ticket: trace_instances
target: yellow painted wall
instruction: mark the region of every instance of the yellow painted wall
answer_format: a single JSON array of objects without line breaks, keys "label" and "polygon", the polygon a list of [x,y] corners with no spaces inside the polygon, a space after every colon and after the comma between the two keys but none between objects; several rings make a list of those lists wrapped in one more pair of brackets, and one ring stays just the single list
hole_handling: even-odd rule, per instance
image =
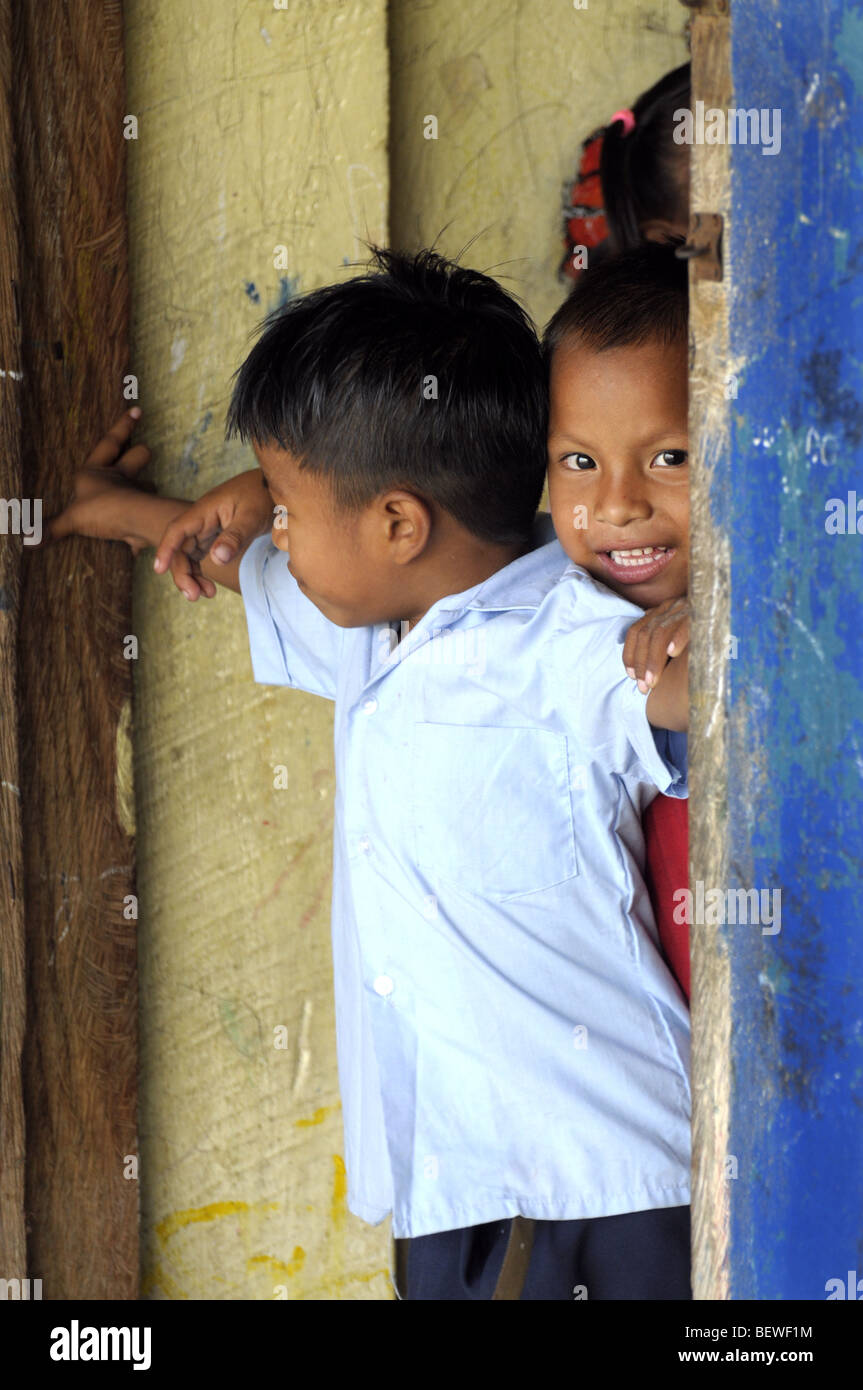
[{"label": "yellow painted wall", "polygon": [[[372,1229],[347,1212],[335,1051],[329,927],[332,801],[332,706],[311,696],[253,684],[241,599],[227,591],[192,605],[152,571],[150,551],[137,565],[134,612],[142,652],[137,664],[135,727],[141,978],[141,1193],[144,1296],[159,1299],[271,1299],[282,1285],[290,1298],[383,1299],[391,1296],[389,1222]],[[139,118],[138,140],[129,144],[129,205],[133,299],[133,363],[159,490],[189,498],[255,463],[251,450],[222,440],[230,377],[249,348],[248,334],[282,295],[332,282],[360,254],[360,237],[386,238],[387,73],[384,4],[320,0],[276,10],[271,3],[196,4],[189,0],[126,0],[127,109]],[[272,788],[277,763],[288,768],[288,790]],[[274,247],[287,246],[288,270],[274,270]],[[287,1027],[287,1050],[273,1047],[277,1026]]]},{"label": "yellow painted wall", "polygon": [[[403,247],[436,243],[446,255],[455,255],[480,233],[463,260],[480,269],[491,269],[505,287],[522,296],[538,324],[544,325],[566,294],[555,274],[561,257],[561,185],[571,179],[584,136],[689,56],[685,36],[689,14],[679,0],[586,0],[587,8],[576,9],[572,0],[521,0],[515,4],[490,5],[476,0],[396,0],[391,6],[391,236]],[[423,138],[423,118],[430,113],[438,117],[438,140]]]},{"label": "yellow painted wall", "polygon": [[[543,323],[560,301],[560,184],[570,177],[583,134],[687,56],[679,0],[595,0],[583,11],[562,0],[529,0],[491,10],[482,0],[393,0],[388,27],[383,0],[289,0],[200,6],[189,0],[125,0],[128,110],[139,119],[138,139],[129,143],[129,207],[133,300],[133,363],[159,490],[188,498],[255,463],[250,450],[222,439],[230,379],[261,316],[287,296],[337,279],[362,252],[361,239],[386,240],[405,246],[432,242],[451,255],[482,231],[464,260],[499,275]],[[135,629],[140,639],[134,730],[141,958],[141,1196],[144,1297],[167,1299],[316,1299],[390,1299],[390,1221],[372,1229],[347,1212],[335,1051],[329,927],[332,810],[331,706],[316,697],[253,684],[241,600],[226,591],[192,606],[150,569],[150,551],[136,573]],[[439,140],[422,139],[425,115],[438,115]],[[274,269],[274,247],[287,246],[288,270]],[[272,786],[277,764],[288,767],[288,789]],[[287,1028],[287,1049],[272,1045],[277,1027]]]}]

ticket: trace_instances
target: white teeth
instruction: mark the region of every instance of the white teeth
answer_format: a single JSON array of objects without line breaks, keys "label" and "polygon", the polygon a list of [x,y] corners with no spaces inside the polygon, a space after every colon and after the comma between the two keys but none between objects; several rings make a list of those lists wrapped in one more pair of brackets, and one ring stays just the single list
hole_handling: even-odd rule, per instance
[{"label": "white teeth", "polygon": [[625,567],[642,567],[667,551],[668,547],[662,546],[651,547],[633,548],[625,550],[613,550],[609,552],[613,562],[617,565]]}]

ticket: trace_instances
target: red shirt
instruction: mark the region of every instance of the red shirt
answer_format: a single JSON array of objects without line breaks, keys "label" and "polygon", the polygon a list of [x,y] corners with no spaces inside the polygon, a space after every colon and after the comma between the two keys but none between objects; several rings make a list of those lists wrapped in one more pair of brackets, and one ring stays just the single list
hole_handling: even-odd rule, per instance
[{"label": "red shirt", "polygon": [[688,924],[674,922],[674,891],[688,888],[688,800],[658,794],[650,804],[643,818],[646,849],[645,878],[653,907],[660,939],[668,963],[689,1001],[690,995],[690,965]]}]

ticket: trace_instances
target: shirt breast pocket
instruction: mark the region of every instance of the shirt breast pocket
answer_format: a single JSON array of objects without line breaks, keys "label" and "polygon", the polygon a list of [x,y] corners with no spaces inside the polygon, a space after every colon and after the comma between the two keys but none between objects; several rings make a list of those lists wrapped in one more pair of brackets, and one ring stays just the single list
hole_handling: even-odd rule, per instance
[{"label": "shirt breast pocket", "polygon": [[450,725],[416,722],[412,781],[416,861],[432,885],[440,877],[472,893],[501,900],[538,892],[562,883],[578,874],[572,811],[569,759],[566,735],[533,728]]}]

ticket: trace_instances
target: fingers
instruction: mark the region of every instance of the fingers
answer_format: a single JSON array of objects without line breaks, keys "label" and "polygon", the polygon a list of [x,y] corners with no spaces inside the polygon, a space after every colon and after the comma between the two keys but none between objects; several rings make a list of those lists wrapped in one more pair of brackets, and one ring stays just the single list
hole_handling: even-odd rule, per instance
[{"label": "fingers", "polygon": [[634,664],[638,643],[639,634],[647,621],[647,618],[642,618],[633,623],[628,630],[625,638],[622,658],[625,669],[630,678],[635,679],[635,673]]},{"label": "fingers", "polygon": [[203,522],[201,515],[193,506],[167,525],[157,549],[153,566],[156,573],[164,573],[169,567],[173,570],[173,562],[176,554],[186,542],[198,538]]},{"label": "fingers", "polygon": [[[191,536],[181,537],[176,534],[171,538],[166,530],[153,567],[160,573],[169,567],[175,586],[191,601],[195,601],[202,595],[208,598],[216,597],[217,588],[213,581],[201,574],[199,567],[200,561],[208,552],[206,545],[200,547],[197,543],[197,526]],[[178,524],[172,523],[170,530]]]},{"label": "fingers", "polygon": [[200,562],[181,549],[175,553],[170,563],[171,574],[176,587],[191,601],[196,601],[202,594],[209,599],[215,597],[216,587],[212,581],[202,575],[197,567]]},{"label": "fingers", "polygon": [[141,414],[139,407],[134,407],[123,413],[96,445],[86,460],[86,466],[94,468],[112,466],[125,448]]},{"label": "fingers", "polygon": [[624,643],[623,662],[628,675],[637,682],[639,690],[646,694],[656,685],[669,660],[680,655],[688,646],[690,638],[690,610],[686,600],[675,600],[647,613],[629,629]]},{"label": "fingers", "polygon": [[174,584],[192,602],[202,595],[209,598],[214,598],[218,589],[214,582],[201,574],[198,566],[203,556],[209,554],[218,565],[230,562],[246,542],[239,529],[231,528],[210,530],[202,536],[202,531],[212,524],[194,507],[167,526],[158,548],[154,561],[155,572],[161,573],[170,568]]},{"label": "fingers", "polygon": [[227,528],[222,530],[210,551],[210,555],[216,563],[225,564],[233,560],[240,548],[250,539],[248,535],[244,539],[236,528]]},{"label": "fingers", "polygon": [[647,694],[656,684],[669,660],[667,635],[658,624],[654,629],[647,629],[637,651],[635,666],[638,689]]},{"label": "fingers", "polygon": [[672,636],[667,649],[669,656],[678,656],[688,647],[690,639],[690,619],[688,615],[681,619]]},{"label": "fingers", "polygon": [[637,684],[641,693],[647,693],[659,675],[668,659],[667,654],[662,654],[660,648],[665,644],[647,619],[642,619],[630,629],[626,639],[624,663],[627,673]]},{"label": "fingers", "polygon": [[[114,470],[129,479],[134,480],[139,472],[150,462],[151,452],[147,446],[141,444],[132,446],[115,461]],[[151,487],[147,490],[156,490]]]},{"label": "fingers", "polygon": [[71,535],[77,534],[75,505],[71,504],[61,512],[48,519],[43,526],[43,545],[59,541]]}]

